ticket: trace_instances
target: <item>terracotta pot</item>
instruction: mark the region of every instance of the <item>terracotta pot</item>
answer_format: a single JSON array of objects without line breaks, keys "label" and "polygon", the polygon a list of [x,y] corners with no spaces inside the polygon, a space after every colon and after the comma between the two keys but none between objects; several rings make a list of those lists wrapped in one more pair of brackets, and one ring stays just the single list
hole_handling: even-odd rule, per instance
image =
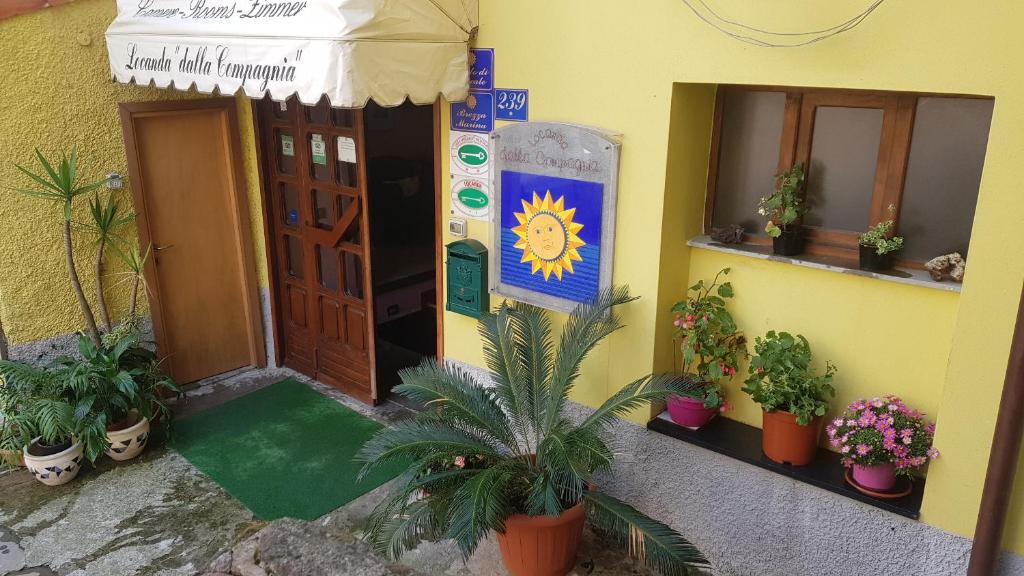
[{"label": "terracotta pot", "polygon": [[26,468],[30,471],[37,480],[48,486],[57,486],[67,483],[77,476],[82,464],[84,445],[80,442],[74,442],[70,447],[54,454],[37,456],[33,456],[30,450],[35,451],[41,438],[35,438],[30,445],[23,448],[23,456]]},{"label": "terracotta pot", "polygon": [[148,441],[150,430],[150,423],[148,419],[139,416],[138,412],[133,411],[128,420],[135,423],[129,427],[118,430],[108,430],[107,435],[111,445],[106,454],[115,461],[125,461],[137,457],[144,449]]},{"label": "terracotta pot", "polygon": [[667,406],[669,414],[673,421],[678,424],[692,430],[697,430],[708,422],[717,413],[717,409],[713,408],[706,408],[703,401],[683,396],[672,395],[667,402]]},{"label": "terracotta pot", "polygon": [[855,482],[866,488],[881,491],[886,491],[890,490],[894,487],[896,482],[895,467],[894,463],[888,463],[871,466],[863,466],[855,464],[853,467],[852,475]]},{"label": "terracotta pot", "polygon": [[763,412],[763,451],[768,458],[776,462],[798,466],[806,465],[812,462],[816,456],[818,440],[821,428],[822,417],[815,418],[805,426],[797,424],[795,416],[789,412],[779,411]]},{"label": "terracotta pot", "polygon": [[498,533],[497,537],[506,568],[514,576],[563,576],[574,567],[578,547],[581,540],[586,517],[583,503],[564,511],[559,517],[516,515],[505,520],[505,534]]}]

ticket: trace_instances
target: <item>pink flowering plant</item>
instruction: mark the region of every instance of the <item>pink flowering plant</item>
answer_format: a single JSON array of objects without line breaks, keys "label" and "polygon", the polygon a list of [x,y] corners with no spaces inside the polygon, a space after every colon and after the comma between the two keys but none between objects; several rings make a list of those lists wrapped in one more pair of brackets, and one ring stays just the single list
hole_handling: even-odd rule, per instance
[{"label": "pink flowering plant", "polygon": [[841,451],[844,466],[871,466],[894,463],[897,474],[907,475],[940,455],[932,445],[935,427],[933,423],[925,421],[923,412],[911,409],[897,396],[889,395],[871,400],[858,400],[850,404],[842,416],[834,419],[826,428],[831,445]]},{"label": "pink flowering plant", "polygon": [[709,284],[701,280],[689,288],[690,295],[673,306],[674,325],[677,329],[675,337],[679,342],[682,355],[681,372],[690,377],[683,395],[704,401],[705,408],[724,408],[725,404],[719,382],[736,374],[740,357],[746,355],[746,341],[726,307],[726,300],[734,296],[733,288],[729,282],[719,283],[721,277],[729,274],[730,268],[720,270]]}]

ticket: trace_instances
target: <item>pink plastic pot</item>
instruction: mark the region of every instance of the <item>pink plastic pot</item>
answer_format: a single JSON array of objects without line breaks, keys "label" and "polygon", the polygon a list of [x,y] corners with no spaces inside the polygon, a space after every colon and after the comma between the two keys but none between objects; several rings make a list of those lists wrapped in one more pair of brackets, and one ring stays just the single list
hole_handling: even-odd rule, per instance
[{"label": "pink plastic pot", "polygon": [[675,423],[693,430],[698,429],[707,423],[717,412],[717,408],[705,408],[703,401],[681,396],[671,396],[667,402],[668,409],[670,416]]},{"label": "pink plastic pot", "polygon": [[871,466],[863,466],[854,464],[852,475],[855,482],[864,487],[874,490],[885,491],[890,490],[894,487],[896,482],[895,467],[894,463],[888,463]]}]

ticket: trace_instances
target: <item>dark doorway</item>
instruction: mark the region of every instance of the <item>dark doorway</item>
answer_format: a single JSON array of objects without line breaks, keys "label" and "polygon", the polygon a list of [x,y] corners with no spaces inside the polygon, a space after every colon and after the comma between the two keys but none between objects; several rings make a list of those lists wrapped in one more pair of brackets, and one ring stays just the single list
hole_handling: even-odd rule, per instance
[{"label": "dark doorway", "polygon": [[407,104],[387,109],[370,102],[364,110],[368,193],[376,347],[376,376],[379,399],[386,398],[391,388],[400,382],[398,373],[403,368],[419,364],[423,358],[436,356],[438,347],[436,222],[434,107]]}]

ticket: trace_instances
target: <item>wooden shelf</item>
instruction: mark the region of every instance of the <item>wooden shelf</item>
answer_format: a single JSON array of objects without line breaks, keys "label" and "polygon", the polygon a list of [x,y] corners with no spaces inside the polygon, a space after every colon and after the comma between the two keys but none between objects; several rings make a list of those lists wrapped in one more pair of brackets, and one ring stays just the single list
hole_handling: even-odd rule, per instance
[{"label": "wooden shelf", "polygon": [[648,429],[796,480],[858,501],[912,519],[919,518],[925,483],[924,478],[914,478],[912,492],[905,497],[888,500],[872,498],[854,489],[844,480],[845,468],[841,465],[839,454],[820,448],[816,460],[810,465],[797,467],[776,463],[768,459],[761,450],[762,434],[759,428],[721,417],[715,418],[698,431],[690,430],[673,422],[666,411],[648,423]]}]

